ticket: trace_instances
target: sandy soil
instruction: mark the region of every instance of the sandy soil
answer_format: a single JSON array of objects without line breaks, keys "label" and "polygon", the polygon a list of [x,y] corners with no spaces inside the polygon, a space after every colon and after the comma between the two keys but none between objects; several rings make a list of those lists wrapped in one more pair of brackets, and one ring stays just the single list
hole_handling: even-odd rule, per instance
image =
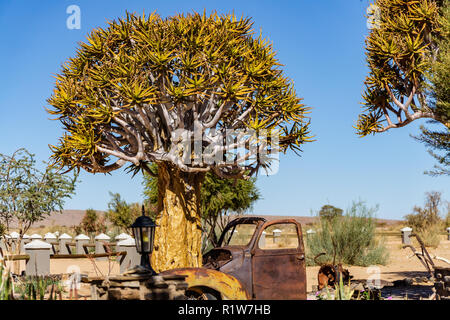
[{"label": "sandy soil", "polygon": [[[432,283],[421,283],[409,288],[405,287],[396,289],[390,288],[386,282],[392,283],[397,280],[403,280],[406,278],[413,278],[428,277],[428,272],[416,256],[411,257],[412,251],[408,248],[402,250],[401,237],[388,237],[386,243],[390,256],[388,264],[384,266],[380,265],[376,266],[379,270],[380,280],[387,286],[381,291],[387,291],[382,295],[387,297],[391,294],[401,299],[402,291],[404,292],[403,296],[411,298],[428,298],[432,293]],[[355,280],[365,281],[378,270],[372,268],[351,266],[346,266]],[[450,241],[448,241],[446,236],[442,236],[441,242],[438,248],[434,249],[430,248],[427,249],[431,256],[436,255],[450,260]],[[314,293],[317,285],[317,274],[319,267],[316,266],[312,267],[307,267],[307,284],[308,292]],[[434,260],[437,266],[449,266],[442,262]],[[417,251],[421,247],[413,240],[413,245]]]}]

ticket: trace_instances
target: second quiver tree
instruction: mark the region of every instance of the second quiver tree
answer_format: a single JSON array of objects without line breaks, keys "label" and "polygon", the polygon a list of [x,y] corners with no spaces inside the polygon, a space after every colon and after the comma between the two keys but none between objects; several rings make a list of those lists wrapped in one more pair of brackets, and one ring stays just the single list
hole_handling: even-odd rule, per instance
[{"label": "second quiver tree", "polygon": [[[366,89],[363,95],[363,105],[364,111],[360,114],[356,127],[359,135],[364,136],[386,131],[390,129],[403,127],[416,120],[422,118],[441,123],[449,130],[450,126],[450,109],[447,101],[441,101],[448,98],[448,82],[446,86],[447,97],[442,97],[438,91],[442,85],[435,82],[435,66],[447,58],[448,52],[442,44],[448,42],[448,17],[443,16],[448,9],[448,0],[376,0],[369,16],[372,23],[370,32],[366,40],[366,53],[369,70],[365,83]],[[446,38],[446,42],[441,41]]]}]

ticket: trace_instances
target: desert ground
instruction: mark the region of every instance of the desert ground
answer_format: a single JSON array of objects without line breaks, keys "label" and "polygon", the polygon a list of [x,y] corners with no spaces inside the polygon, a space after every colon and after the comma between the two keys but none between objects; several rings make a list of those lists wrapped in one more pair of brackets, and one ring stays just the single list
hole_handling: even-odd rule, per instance
[{"label": "desert ground", "polygon": [[[379,265],[379,277],[383,286],[382,297],[392,299],[427,299],[432,293],[432,282],[418,281],[428,275],[427,271],[416,256],[412,256],[412,252],[409,248],[403,249],[399,230],[404,226],[400,220],[378,220],[377,223],[382,226],[377,229],[377,233],[396,231],[397,235],[382,236],[389,252],[389,261],[387,265]],[[119,264],[115,261],[91,261],[87,259],[59,259],[51,261],[50,270],[52,274],[67,274],[77,271],[88,276],[102,276],[119,274]],[[57,229],[64,232],[69,232],[73,226],[79,224],[85,210],[68,210],[61,214],[54,213],[48,218],[32,228],[29,233],[38,233],[43,234],[48,231],[53,232]],[[354,282],[365,282],[377,269],[365,267],[349,266],[343,266],[348,269],[353,277]],[[307,267],[307,283],[308,299],[316,299],[317,274],[319,266]],[[445,235],[441,235],[440,245],[436,248],[428,248],[429,254],[439,256],[450,260],[450,242]],[[293,218],[302,224],[304,234],[313,225],[315,217],[296,217],[264,216],[267,220],[289,218]],[[90,293],[88,285],[82,283],[79,293],[81,299],[90,299]],[[391,286],[395,281],[407,279],[415,279],[413,285],[405,286]],[[416,249],[421,250],[414,237],[412,243]],[[445,263],[435,260],[435,264],[445,266]],[[24,262],[21,261],[21,270],[25,268]]]},{"label": "desert ground", "polygon": [[[416,256],[411,257],[413,252],[408,248],[402,250],[401,236],[390,236],[386,238],[386,246],[389,251],[389,261],[387,265],[378,265],[381,284],[385,286],[382,290],[382,295],[385,299],[390,297],[394,300],[401,299],[428,299],[432,294],[433,283],[418,280],[428,276],[428,272]],[[353,277],[352,281],[365,281],[373,274],[374,268],[352,266],[345,266]],[[440,244],[436,249],[430,248],[426,248],[431,256],[435,255],[450,260],[450,242],[446,236],[442,235]],[[311,267],[307,267],[307,285],[309,294],[309,298],[313,299],[315,295],[315,287],[317,284],[317,279],[318,265]],[[414,279],[413,285],[407,286],[392,286],[396,280]],[[438,260],[433,260],[436,266],[450,266]],[[420,247],[414,239],[411,244],[420,252]]]}]

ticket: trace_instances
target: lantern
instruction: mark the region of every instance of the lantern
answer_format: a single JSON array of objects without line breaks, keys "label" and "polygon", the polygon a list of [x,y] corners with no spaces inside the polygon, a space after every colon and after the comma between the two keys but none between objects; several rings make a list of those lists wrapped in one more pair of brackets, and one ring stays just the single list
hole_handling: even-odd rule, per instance
[{"label": "lantern", "polygon": [[138,217],[135,221],[131,226],[135,240],[138,253],[141,255],[141,266],[149,270],[153,274],[157,274],[152,268],[150,264],[149,255],[153,252],[154,237],[156,224],[154,222],[151,218],[145,215],[144,206],[142,206],[142,216]]}]

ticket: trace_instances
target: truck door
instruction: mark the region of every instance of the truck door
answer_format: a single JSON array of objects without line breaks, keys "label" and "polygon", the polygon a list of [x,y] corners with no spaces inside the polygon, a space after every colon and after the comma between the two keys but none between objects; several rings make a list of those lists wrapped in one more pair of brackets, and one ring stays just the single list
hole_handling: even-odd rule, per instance
[{"label": "truck door", "polygon": [[271,222],[266,222],[260,230],[252,252],[253,299],[306,299],[306,276],[305,253],[302,238],[302,233],[300,224],[291,219]]}]

